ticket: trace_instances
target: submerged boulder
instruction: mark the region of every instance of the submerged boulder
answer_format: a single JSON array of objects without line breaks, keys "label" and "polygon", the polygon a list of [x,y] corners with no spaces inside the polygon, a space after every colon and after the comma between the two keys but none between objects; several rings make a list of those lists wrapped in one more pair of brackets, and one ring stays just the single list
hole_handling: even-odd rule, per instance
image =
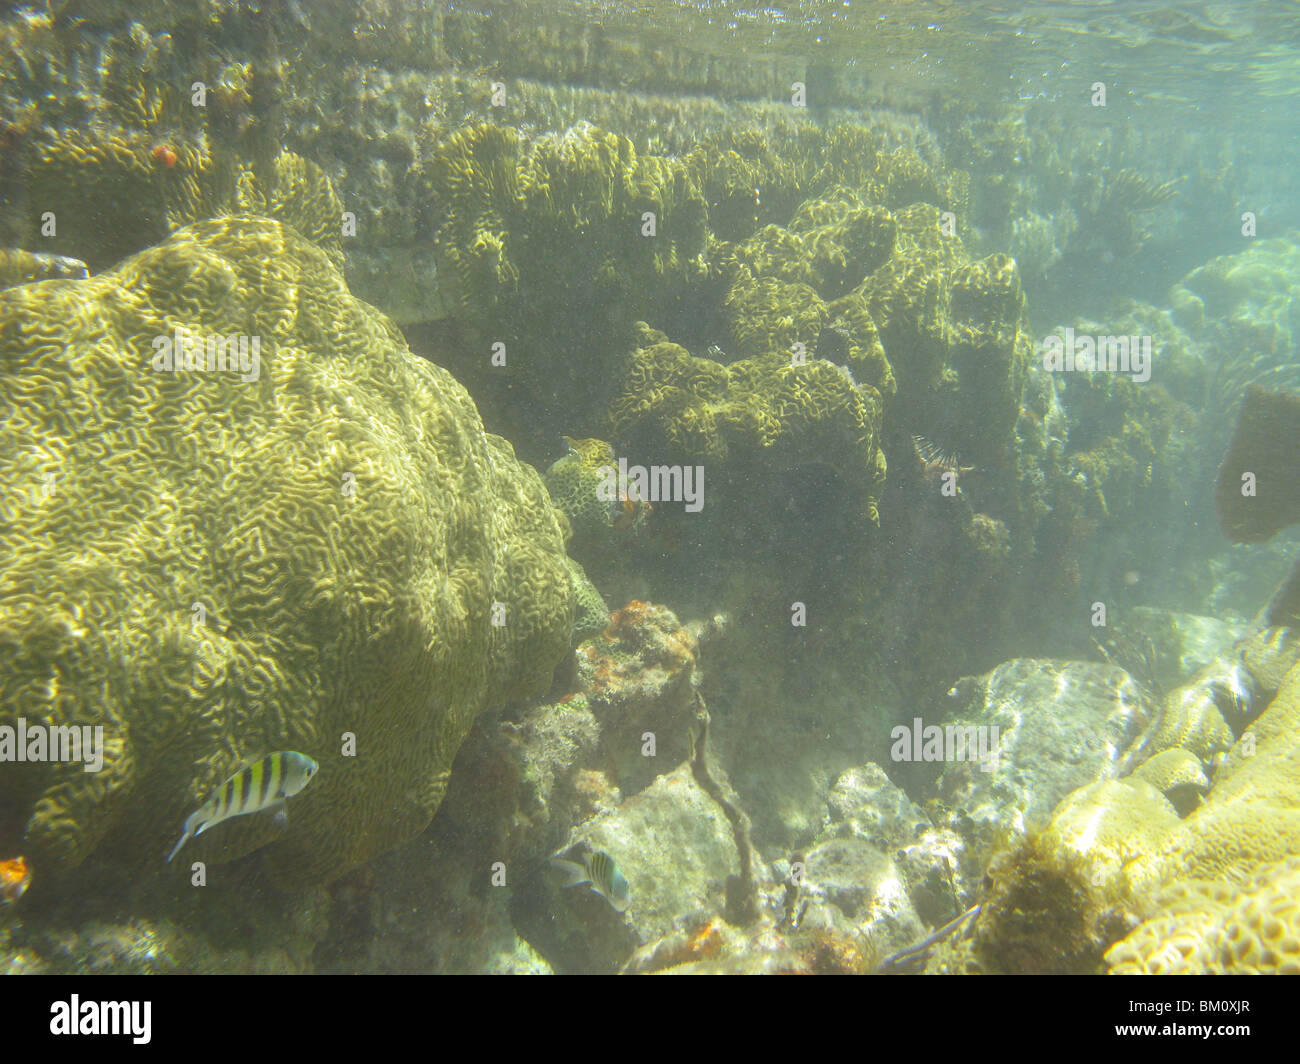
[{"label": "submerged boulder", "polygon": [[962,679],[952,693],[964,705],[959,714],[961,728],[987,729],[989,753],[981,762],[968,756],[946,763],[937,788],[947,811],[941,823],[965,838],[976,854],[995,848],[1037,824],[1045,823],[1060,800],[1079,786],[1121,775],[1121,756],[1149,721],[1155,718],[1159,708],[1123,669],[1108,664],[1013,658],[986,675]]}]

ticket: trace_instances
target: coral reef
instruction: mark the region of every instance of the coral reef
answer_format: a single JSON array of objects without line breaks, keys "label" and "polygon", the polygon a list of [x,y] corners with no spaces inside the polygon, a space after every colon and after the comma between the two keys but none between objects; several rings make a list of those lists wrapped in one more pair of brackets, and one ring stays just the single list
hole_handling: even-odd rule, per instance
[{"label": "coral reef", "polygon": [[618,914],[602,898],[587,890],[561,890],[553,875],[540,871],[538,887],[544,891],[546,909],[555,914],[544,928],[533,929],[531,940],[559,969],[593,972],[613,972],[629,959],[635,947],[659,939],[676,929],[687,914],[715,911],[727,878],[738,870],[737,855],[729,825],[721,810],[697,784],[687,765],[657,777],[653,783],[615,808],[578,826],[571,842],[611,855],[627,879],[632,901],[626,913]]},{"label": "coral reef", "polygon": [[849,377],[824,361],[791,366],[789,359],[773,354],[724,366],[695,356],[644,325],[621,392],[611,405],[610,424],[615,437],[635,452],[659,455],[675,466],[703,464],[724,500],[709,505],[724,505],[747,478],[808,466],[826,466],[842,475],[852,513],[863,521],[876,521],[876,499],[885,475],[885,459],[878,445],[879,405],[871,393],[857,388]]},{"label": "coral reef", "polygon": [[617,474],[617,458],[612,447],[604,441],[595,439],[575,440],[566,436],[567,453],[550,466],[544,479],[553,502],[567,517],[573,534],[579,539],[607,543],[618,533],[636,530],[644,523],[651,509],[647,503],[637,498],[626,478]]},{"label": "coral reef", "polygon": [[1199,671],[1213,665],[1230,667],[1239,641],[1249,634],[1249,626],[1227,622],[1213,617],[1146,606],[1137,606],[1108,622],[1106,635],[1097,639],[1106,660],[1123,668],[1154,693],[1167,692],[1189,681]]},{"label": "coral reef", "polygon": [[1209,788],[1209,779],[1200,760],[1196,755],[1181,747],[1174,747],[1149,757],[1132,773],[1132,777],[1149,783],[1164,794],[1180,815],[1184,815],[1196,806]]},{"label": "coral reef", "polygon": [[571,642],[575,645],[604,630],[609,622],[609,611],[599,591],[586,575],[581,565],[569,557],[565,559],[570,574],[575,610]]},{"label": "coral reef", "polygon": [[786,865],[797,861],[800,869],[797,890],[785,903],[786,923],[792,930],[810,932],[818,928],[834,929],[837,937],[861,943],[870,957],[909,945],[923,934],[922,924],[943,925],[959,910],[964,892],[956,859],[963,841],[950,830],[939,828],[873,763],[845,771],[829,790],[827,822],[811,846]]},{"label": "coral reef", "polygon": [[[706,206],[680,161],[658,156],[640,156],[627,138],[584,123],[558,134],[528,139],[512,128],[483,123],[456,131],[439,144],[417,175],[428,217],[424,223],[435,244],[440,289],[463,323],[485,337],[540,349],[546,356],[527,360],[519,371],[531,380],[547,373],[554,388],[556,376],[589,387],[603,355],[601,337],[625,332],[638,317],[652,317],[702,274],[700,256],[706,242]],[[653,215],[653,231],[646,230],[647,214]]]},{"label": "coral reef", "polygon": [[[267,866],[282,883],[325,881],[421,831],[438,808],[457,747],[483,707],[546,690],[571,637],[573,596],[559,522],[536,472],[516,461],[508,443],[483,431],[472,401],[447,372],[411,357],[389,321],[350,297],[330,259],[293,230],[272,220],[237,216],[198,224],[91,280],[44,282],[0,292],[4,411],[0,465],[13,490],[4,513],[0,720],[104,726],[105,766],[97,775],[68,764],[26,764],[0,782],[4,799],[27,811],[25,847],[40,873],[67,871],[107,843],[144,869],[164,850],[182,819],[242,759],[285,747],[307,751],[322,764],[318,780],[293,810],[288,834],[248,817],[196,840],[193,858],[228,860],[267,844]],[[166,372],[155,341],[187,337],[208,349],[208,363]],[[261,342],[259,363],[218,364],[210,343],[217,335]],[[366,756],[341,756],[349,734]]]},{"label": "coral reef", "polygon": [[1293,857],[1267,866],[1243,882],[1199,881],[1177,883],[1162,892],[1158,900],[1160,915],[1149,919],[1107,951],[1105,958],[1111,974],[1300,974],[1300,859]]},{"label": "coral reef", "polygon": [[1236,662],[1216,661],[1198,671],[1190,682],[1170,692],[1148,730],[1125,756],[1129,766],[1173,749],[1180,749],[1191,753],[1204,765],[1208,766],[1230,747],[1251,719],[1255,698],[1255,683],[1248,670]]},{"label": "coral reef", "polygon": [[[577,670],[582,689],[602,723],[602,737],[618,783],[626,794],[638,791],[663,770],[657,765],[678,763],[689,755],[689,731],[695,720],[696,643],[668,608],[635,600],[613,612],[606,630],[577,649]],[[646,734],[654,737],[653,754],[645,754]]]},{"label": "coral reef", "polygon": [[[1297,952],[1293,888],[1300,822],[1294,782],[1300,567],[1259,615],[1266,627],[1233,646],[1296,547],[1275,534],[1300,516],[1289,470],[1295,399],[1253,388],[1295,390],[1297,234],[1280,238],[1279,168],[1228,137],[1064,111],[1028,78],[996,105],[947,91],[923,100],[871,61],[874,51],[925,52],[965,19],[875,21],[866,58],[839,64],[814,15],[818,49],[753,63],[747,44],[771,45],[777,14],[759,9],[682,45],[685,7],[643,45],[644,13],[627,11],[622,34],[533,9],[517,20],[459,5],[103,1],[14,8],[0,22],[0,437],[0,720],[104,726],[105,771],[27,762],[0,778],[0,834],[33,860],[36,889],[0,915],[0,959],[13,970],[862,972],[876,970],[1095,972],[1109,960],[1112,970],[1292,970]],[[178,893],[159,863],[182,818],[241,762],[290,745],[320,759],[320,780],[293,805],[288,831],[248,816],[193,842],[214,887]],[[1034,327],[1153,338],[1153,380],[1045,369],[1029,332]],[[892,727],[917,718],[1002,731],[991,763],[886,764]],[[548,859],[605,850],[632,883],[625,914],[591,891],[560,888]],[[1156,12],[1125,23],[1149,38],[1240,56],[1238,34],[1200,17]],[[1205,492],[1238,406],[1244,414],[1220,476],[1218,508],[1229,537],[1268,549],[1224,551]],[[224,364],[150,366],[161,344],[204,346]],[[603,475],[621,457],[666,490],[645,498]],[[1257,199],[1262,233],[1243,247],[1234,222]],[[989,58],[992,33],[964,40],[962,66]],[[231,365],[244,338],[261,360]]]},{"label": "coral reef", "polygon": [[[264,163],[251,163],[230,152],[217,153],[183,143],[160,163],[157,143],[147,135],[92,127],[88,131],[68,130],[59,132],[33,146],[27,172],[32,188],[26,203],[29,216],[18,230],[29,247],[39,242],[44,251],[78,257],[96,271],[163,239],[172,231],[204,218],[243,213],[267,216],[294,227],[341,267],[343,208],[328,177],[319,166],[291,152],[280,151]],[[57,221],[57,231],[48,239],[36,236],[48,211]]]},{"label": "coral reef", "polygon": [[980,248],[1010,252],[1021,268],[1032,305],[1051,316],[1066,307],[1097,306],[1140,291],[1147,300],[1161,294],[1167,284],[1202,261],[1205,246],[1227,250],[1231,229],[1201,231],[1201,239],[1188,241],[1185,234],[1203,218],[1236,216],[1238,203],[1262,201],[1272,179],[1241,162],[1241,155],[1211,131],[1136,122],[1113,124],[1101,114],[1066,117],[1052,103],[1015,101],[995,107],[954,96],[927,110],[927,120],[950,153],[971,170],[969,224]]},{"label": "coral reef", "polygon": [[[1300,800],[1293,771],[1297,731],[1295,721],[1300,698],[1300,671],[1292,667],[1272,703],[1243,732],[1210,775],[1192,752],[1175,747],[1146,762],[1128,779],[1102,781],[1071,793],[1056,809],[1051,822],[1035,842],[1043,864],[1076,869],[1105,902],[1100,911],[1121,914],[1125,923],[1146,920],[1131,940],[1116,947],[1107,957],[1114,971],[1290,970],[1294,925],[1287,899],[1294,891],[1284,885],[1295,872],[1287,862],[1300,846]],[[1211,777],[1203,802],[1188,802],[1177,809],[1152,784],[1181,784],[1190,778],[1197,792],[1205,788],[1199,773]],[[1008,882],[1015,892],[1036,890],[1037,872],[1011,861]],[[1108,946],[1128,932],[1110,920]],[[1090,965],[1096,936],[1089,937],[1086,958]],[[989,933],[982,918],[979,934]]]},{"label": "coral reef", "polygon": [[[327,934],[334,906],[322,887],[290,894],[258,889],[242,877],[236,885],[215,885],[178,896],[171,890],[134,890],[129,900],[114,885],[97,895],[87,894],[44,905],[38,913],[0,923],[0,974],[100,974],[129,975],[178,974],[303,974],[315,971],[313,953]],[[111,880],[107,866],[97,869]]]},{"label": "coral reef", "polygon": [[1176,877],[1205,878],[1249,874],[1262,865],[1292,854],[1300,842],[1300,796],[1287,760],[1294,756],[1297,740],[1295,721],[1300,700],[1300,673],[1292,669],[1272,703],[1232,746],[1213,776],[1213,785],[1204,804],[1179,824],[1170,834],[1135,863],[1134,876],[1164,882]]}]

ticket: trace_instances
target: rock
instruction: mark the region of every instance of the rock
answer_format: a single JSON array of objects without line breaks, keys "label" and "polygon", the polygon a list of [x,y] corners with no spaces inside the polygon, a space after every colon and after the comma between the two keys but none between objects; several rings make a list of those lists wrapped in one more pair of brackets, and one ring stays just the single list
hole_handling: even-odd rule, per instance
[{"label": "rock", "polygon": [[922,809],[912,802],[903,790],[891,782],[879,766],[872,763],[845,771],[835,783],[828,798],[828,819],[820,839],[850,837],[868,842],[882,855],[891,856],[916,916],[929,925],[945,923],[969,903],[970,885],[958,881],[959,855],[964,843],[952,829],[936,827]]},{"label": "rock", "polygon": [[1230,623],[1211,617],[1138,605],[1114,623],[1108,649],[1115,648],[1115,655],[1110,661],[1163,692],[1189,681],[1194,673],[1222,657],[1230,655],[1234,644],[1249,632],[1249,625]]},{"label": "rock", "polygon": [[613,767],[617,784],[625,794],[640,790],[666,768],[679,763],[688,756],[688,730],[696,715],[696,641],[667,607],[635,600],[613,613],[605,632],[586,641],[577,651],[578,677],[600,724],[603,752]]},{"label": "rock", "polygon": [[687,764],[666,774],[610,812],[595,817],[575,829],[569,849],[608,852],[628,881],[630,900],[626,913],[618,914],[606,900],[586,886],[561,888],[555,874],[543,865],[527,885],[516,909],[517,925],[536,950],[560,972],[616,972],[639,948],[722,910],[726,878],[738,872],[739,864],[732,828],[718,805],[698,786]]},{"label": "rock", "polygon": [[947,812],[938,820],[965,839],[977,867],[989,852],[1036,824],[1044,823],[1058,802],[1078,786],[1119,775],[1119,758],[1159,709],[1124,670],[1109,664],[1014,658],[984,676],[964,678],[953,690],[964,705],[952,723],[998,729],[997,756],[982,765],[970,760],[946,763],[937,788]]},{"label": "rock", "polygon": [[880,766],[870,763],[844,771],[835,782],[827,799],[828,813],[826,831],[862,838],[887,851],[915,840],[918,835],[931,826],[929,818],[888,777]]},{"label": "rock", "polygon": [[804,893],[809,905],[800,918],[800,931],[837,930],[843,938],[855,932],[871,943],[875,951],[882,953],[904,947],[923,936],[926,932],[908,896],[904,875],[891,858],[862,838],[829,839],[813,847],[807,854]]}]

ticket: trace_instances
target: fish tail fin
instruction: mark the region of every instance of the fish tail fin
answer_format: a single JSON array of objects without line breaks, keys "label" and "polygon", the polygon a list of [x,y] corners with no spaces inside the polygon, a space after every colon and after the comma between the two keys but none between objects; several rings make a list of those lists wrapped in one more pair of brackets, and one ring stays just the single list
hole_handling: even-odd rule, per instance
[{"label": "fish tail fin", "polygon": [[172,860],[182,847],[192,836],[188,821],[181,837],[167,857],[166,863],[170,864]]},{"label": "fish tail fin", "polygon": [[207,820],[199,824],[199,813],[196,812],[186,819],[181,837],[167,858],[166,863],[170,863],[176,854],[188,840],[203,832],[209,824]]},{"label": "fish tail fin", "polygon": [[552,858],[550,862],[551,867],[559,873],[563,881],[561,885],[566,888],[581,885],[591,881],[586,869],[580,864],[559,858]]}]

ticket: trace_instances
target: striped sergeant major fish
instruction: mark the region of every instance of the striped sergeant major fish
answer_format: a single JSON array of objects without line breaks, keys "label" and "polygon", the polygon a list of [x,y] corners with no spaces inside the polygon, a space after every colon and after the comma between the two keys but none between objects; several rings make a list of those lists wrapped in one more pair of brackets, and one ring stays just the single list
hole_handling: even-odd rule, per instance
[{"label": "striped sergeant major fish", "polygon": [[274,810],[276,823],[283,827],[287,824],[286,799],[300,793],[318,770],[318,763],[307,755],[293,751],[279,751],[265,757],[231,776],[202,807],[186,819],[182,836],[167,858],[168,864],[189,839],[228,819],[265,810]]},{"label": "striped sergeant major fish", "polygon": [[628,882],[611,857],[603,851],[587,851],[580,856],[580,863],[555,857],[551,859],[550,865],[563,876],[562,887],[571,887],[588,884],[594,892],[604,897],[617,912],[623,912],[629,907],[630,895]]}]

